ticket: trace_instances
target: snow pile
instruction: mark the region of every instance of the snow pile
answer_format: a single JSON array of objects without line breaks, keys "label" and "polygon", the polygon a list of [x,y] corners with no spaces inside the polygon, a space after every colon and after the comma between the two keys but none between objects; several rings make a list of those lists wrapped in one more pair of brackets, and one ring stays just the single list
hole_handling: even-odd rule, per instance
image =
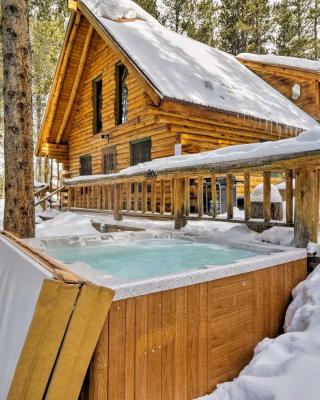
[{"label": "snow pile", "polygon": [[[250,197],[250,201],[253,202],[263,202],[263,187],[264,187],[263,183],[261,183],[256,186],[251,193]],[[275,185],[271,185],[271,202],[273,203],[282,202],[282,198],[280,193],[278,189]]]},{"label": "snow pile", "polygon": [[34,188],[40,188],[47,185],[46,184],[46,183],[35,180],[34,181]]},{"label": "snow pile", "polygon": [[290,227],[283,227],[275,226],[259,234],[257,238],[260,241],[276,245],[287,246],[293,246],[294,240],[294,229]]},{"label": "snow pile", "polygon": [[41,223],[37,225],[36,233],[36,237],[41,238],[45,238],[63,236],[73,235],[90,234],[96,234],[97,230],[92,226],[91,219],[90,217],[80,215],[70,212],[66,212],[59,215],[55,218]]},{"label": "snow pile", "polygon": [[271,54],[265,55],[261,55],[249,53],[242,53],[236,56],[239,59],[251,61],[277,65],[286,66],[290,68],[304,69],[320,73],[320,62],[306,59],[302,58],[282,56]]},{"label": "snow pile", "polygon": [[[182,35],[172,32],[158,23],[149,15],[141,14],[142,10],[138,9],[129,1],[105,0],[99,3],[99,10],[92,0],[81,0],[83,4],[89,8],[105,31],[114,39],[120,48],[144,74],[161,98],[178,100],[233,113],[240,116],[249,116],[260,121],[262,127],[266,121],[301,129],[310,129],[319,125],[314,119],[295,105],[242,64],[233,56]],[[126,22],[117,22],[112,19],[123,15],[136,16],[143,18]],[[114,2],[119,5],[113,7]],[[103,7],[105,13],[100,12]]]},{"label": "snow pile", "polygon": [[83,181],[91,181],[114,178],[118,176],[130,176],[140,174],[144,174],[150,171],[163,172],[168,172],[172,170],[194,167],[202,168],[215,167],[219,167],[223,162],[231,166],[235,163],[239,164],[243,161],[250,159],[252,160],[252,165],[255,163],[263,163],[263,160],[271,157],[275,157],[284,159],[290,155],[296,156],[302,153],[309,152],[320,151],[320,127],[304,132],[293,138],[267,142],[246,144],[230,146],[211,151],[179,156],[174,156],[156,159],[152,161],[138,164],[127,168],[115,174],[103,175],[91,175],[75,177],[65,181],[68,183],[75,183]]},{"label": "snow pile", "polygon": [[136,3],[130,0],[106,0],[108,1],[100,0],[86,0],[85,3],[93,13],[97,16],[113,20],[129,19],[130,20],[140,19],[146,21],[157,23],[155,19]]},{"label": "snow pile", "polygon": [[[275,186],[279,189],[277,190],[285,190],[286,188],[286,182],[284,181],[280,183]],[[295,188],[295,179],[292,180],[292,186],[294,190]]]},{"label": "snow pile", "polygon": [[266,338],[257,345],[253,359],[249,364],[234,381],[218,385],[217,390],[210,395],[201,398],[205,400],[303,400],[319,400],[320,386],[319,374],[320,356],[320,264],[310,276],[303,282],[297,285],[293,292],[293,301],[287,310],[285,324],[285,333],[273,340]]}]

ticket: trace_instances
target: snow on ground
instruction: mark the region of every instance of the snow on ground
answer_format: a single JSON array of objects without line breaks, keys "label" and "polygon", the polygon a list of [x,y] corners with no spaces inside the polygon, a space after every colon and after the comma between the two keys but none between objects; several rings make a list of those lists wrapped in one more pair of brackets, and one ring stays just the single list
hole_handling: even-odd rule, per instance
[{"label": "snow on ground", "polygon": [[[309,129],[318,125],[315,120],[242,64],[233,56],[224,52],[172,31],[161,25],[130,0],[123,0],[119,2],[115,0],[80,0],[84,5],[89,8],[102,27],[117,43],[120,47],[146,76],[161,98],[178,100],[210,107],[215,109],[232,112],[240,117],[249,116],[259,120],[264,124],[264,120],[286,125],[303,129]],[[113,20],[124,16],[131,17],[129,21],[118,22]],[[135,15],[139,19],[132,19]]]},{"label": "snow on ground", "polygon": [[265,158],[275,156],[283,158],[290,154],[297,155],[306,152],[320,151],[320,128],[316,128],[304,132],[293,138],[267,142],[246,144],[225,147],[210,151],[193,154],[161,158],[126,168],[114,174],[104,175],[95,175],[77,176],[66,181],[69,183],[75,183],[85,181],[91,181],[100,180],[104,178],[111,179],[121,176],[129,176],[147,173],[151,171],[162,172],[178,169],[202,167],[217,166],[223,163],[236,163],[249,159],[261,162]]},{"label": "snow on ground", "polygon": [[52,237],[74,235],[89,234],[93,234],[97,233],[96,229],[92,225],[90,217],[89,217],[71,212],[64,212],[53,219],[46,221],[36,225],[36,238]]},{"label": "snow on ground", "polygon": [[[263,187],[264,187],[263,183],[261,183],[256,186],[252,191],[250,195],[250,201],[253,202],[263,202],[263,196],[264,198],[263,191]],[[271,184],[271,193],[270,197],[272,203],[277,202],[282,202],[282,198],[280,193],[278,189],[275,185]]]},{"label": "snow on ground", "polygon": [[285,66],[292,68],[305,69],[312,71],[320,72],[320,61],[309,60],[304,58],[291,57],[275,55],[271,54],[265,55],[261,55],[249,53],[242,53],[236,56],[238,57],[236,58],[245,60],[252,61],[262,62],[266,64],[273,64]]},{"label": "snow on ground", "polygon": [[305,281],[298,284],[293,292],[293,300],[286,313],[285,328],[285,333],[274,339],[265,338],[256,347],[253,359],[234,381],[220,384],[212,394],[200,398],[205,400],[319,400],[320,394],[319,368],[320,362],[320,264],[316,269]]},{"label": "snow on ground", "polygon": [[268,243],[285,246],[292,246],[294,242],[294,229],[290,227],[283,227],[275,226],[263,232],[258,235],[258,240]]}]

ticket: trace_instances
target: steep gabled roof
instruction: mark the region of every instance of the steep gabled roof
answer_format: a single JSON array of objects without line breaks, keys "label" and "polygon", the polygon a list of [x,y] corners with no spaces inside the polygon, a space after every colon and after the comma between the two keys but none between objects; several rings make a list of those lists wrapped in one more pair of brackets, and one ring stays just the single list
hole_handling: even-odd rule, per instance
[{"label": "steep gabled roof", "polygon": [[309,60],[307,59],[294,57],[282,56],[271,54],[265,55],[261,55],[249,53],[240,53],[237,58],[244,61],[249,61],[277,66],[286,67],[286,68],[307,71],[307,72],[319,74],[319,80],[320,78],[320,61]]},{"label": "steep gabled roof", "polygon": [[[65,72],[79,22],[79,18],[81,14],[89,21],[90,25],[73,87],[69,94],[70,98],[56,142],[60,143],[77,88],[85,58],[93,27],[106,42],[132,70],[156,105],[163,100],[172,100],[196,106],[206,107],[213,110],[236,115],[243,118],[254,119],[269,123],[277,124],[300,130],[312,128],[319,125],[312,117],[296,106],[246,67],[233,56],[189,38],[166,29],[140,7],[130,0],[77,0],[76,5],[77,10],[70,19],[63,50],[55,76],[36,151],[38,155],[42,143],[46,142],[48,138],[63,85]],[[65,91],[64,97],[68,95]]]}]

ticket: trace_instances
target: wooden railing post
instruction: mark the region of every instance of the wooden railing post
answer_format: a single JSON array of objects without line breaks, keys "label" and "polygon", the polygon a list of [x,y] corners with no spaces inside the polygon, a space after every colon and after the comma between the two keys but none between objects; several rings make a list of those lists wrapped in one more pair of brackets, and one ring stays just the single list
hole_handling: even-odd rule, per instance
[{"label": "wooden railing post", "polygon": [[264,220],[265,222],[269,222],[271,219],[271,175],[270,171],[264,171],[263,176],[263,200]]},{"label": "wooden railing post", "polygon": [[180,229],[186,225],[187,219],[185,213],[185,201],[184,203],[185,197],[185,180],[181,178],[176,178],[174,181],[174,228],[176,229]]},{"label": "wooden railing post", "polygon": [[145,214],[147,211],[147,182],[145,181],[143,181],[141,185],[142,185],[141,194],[141,210],[142,214]]},{"label": "wooden railing post", "polygon": [[226,185],[227,209],[227,218],[228,220],[233,219],[233,175],[231,174],[227,174],[226,179]]},{"label": "wooden railing post", "polygon": [[70,210],[73,206],[74,208],[74,189],[73,187],[69,187],[68,190],[68,210]]},{"label": "wooden railing post", "polygon": [[134,184],[134,212],[137,212],[138,210],[138,190],[139,184],[140,183],[136,182]]},{"label": "wooden railing post", "polygon": [[318,174],[316,169],[312,168],[301,168],[296,170],[295,175],[295,207],[294,230],[294,241],[296,247],[306,247],[309,241],[317,242],[318,236]]},{"label": "wooden railing post", "polygon": [[199,177],[198,179],[197,192],[197,200],[198,216],[199,218],[203,216],[203,177]]},{"label": "wooden railing post", "polygon": [[118,221],[122,220],[121,205],[120,207],[121,201],[121,186],[119,183],[115,183],[114,186],[114,220]]},{"label": "wooden railing post", "polygon": [[156,201],[157,199],[156,194],[157,196],[156,187],[156,181],[153,181],[151,185],[151,211],[152,213],[156,213]]},{"label": "wooden railing post", "polygon": [[160,213],[161,215],[165,213],[165,198],[166,200],[165,193],[165,182],[166,181],[162,180],[160,182]]},{"label": "wooden railing post", "polygon": [[126,203],[127,212],[130,212],[131,210],[131,182],[128,182],[126,186],[126,191],[127,191],[126,195],[126,199],[127,205]]},{"label": "wooden railing post", "polygon": [[174,215],[175,211],[174,212],[175,204],[175,191],[174,187],[175,183],[175,179],[171,179],[170,182],[170,193],[171,205],[170,203],[171,209],[171,215]]},{"label": "wooden railing post", "polygon": [[293,223],[293,185],[292,174],[292,170],[289,170],[285,171],[285,190],[286,210],[286,222],[289,223]]},{"label": "wooden railing post", "polygon": [[185,205],[185,212],[186,216],[189,216],[190,212],[190,178],[185,178],[185,201],[184,199]]},{"label": "wooden railing post", "polygon": [[248,221],[251,217],[251,211],[250,192],[250,173],[248,172],[247,171],[244,175],[244,206],[245,220]]},{"label": "wooden railing post", "polygon": [[216,218],[217,214],[217,197],[216,180],[216,176],[217,175],[213,174],[211,176],[211,188],[212,206],[212,217],[213,219]]}]

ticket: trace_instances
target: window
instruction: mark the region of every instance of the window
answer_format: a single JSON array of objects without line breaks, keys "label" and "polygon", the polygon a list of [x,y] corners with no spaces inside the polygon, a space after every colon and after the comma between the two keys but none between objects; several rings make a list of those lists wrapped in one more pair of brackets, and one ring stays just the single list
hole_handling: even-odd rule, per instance
[{"label": "window", "polygon": [[80,157],[80,175],[91,175],[92,173],[92,159],[91,155],[85,155]]},{"label": "window", "polygon": [[301,94],[301,89],[300,84],[296,83],[292,86],[291,98],[294,100],[298,100]]},{"label": "window", "polygon": [[116,147],[110,147],[102,150],[102,155],[103,173],[108,174],[116,172],[117,165],[116,158]]},{"label": "window", "polygon": [[128,72],[127,68],[122,64],[116,64],[116,88],[115,107],[115,111],[116,125],[124,123],[128,121],[128,86],[127,82]]},{"label": "window", "polygon": [[146,162],[151,160],[151,139],[149,138],[143,140],[131,143],[131,165],[135,165],[141,163]]},{"label": "window", "polygon": [[100,76],[94,80],[93,83],[93,134],[100,133],[102,129],[102,77]]}]

